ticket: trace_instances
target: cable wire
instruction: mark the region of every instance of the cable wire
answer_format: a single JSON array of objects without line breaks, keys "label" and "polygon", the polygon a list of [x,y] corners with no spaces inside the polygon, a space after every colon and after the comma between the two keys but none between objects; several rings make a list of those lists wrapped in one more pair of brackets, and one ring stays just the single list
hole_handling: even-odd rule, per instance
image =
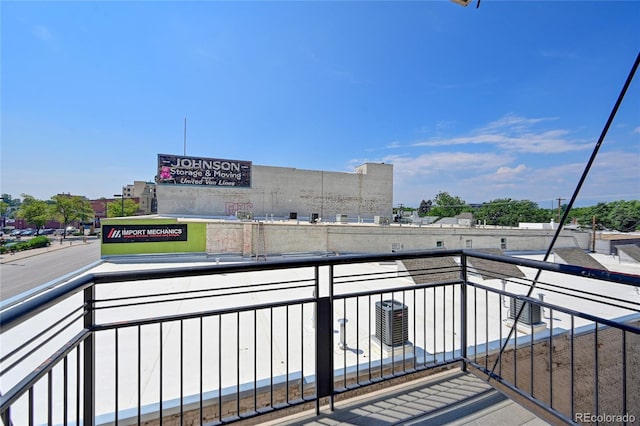
[{"label": "cable wire", "polygon": [[[559,236],[563,226],[588,174],[602,144],[610,126],[614,119],[640,63],[640,52],[639,52],[631,69],[623,87],[613,108],[597,142],[587,164],[570,200],[566,207],[552,239],[546,252],[543,261],[547,261]],[[489,382],[494,374],[495,368],[499,363],[510,339],[524,310],[525,304],[521,304],[508,335],[504,342],[489,374]],[[534,279],[526,296],[530,297],[534,290],[541,274],[542,270],[538,269]]]}]

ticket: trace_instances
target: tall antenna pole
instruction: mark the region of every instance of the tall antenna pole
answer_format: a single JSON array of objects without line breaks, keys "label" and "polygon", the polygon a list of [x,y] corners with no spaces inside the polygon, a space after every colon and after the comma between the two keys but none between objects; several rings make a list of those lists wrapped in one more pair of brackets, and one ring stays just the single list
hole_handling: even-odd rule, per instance
[{"label": "tall antenna pole", "polygon": [[182,155],[186,156],[186,147],[187,129],[187,119],[185,116],[184,123],[184,154]]},{"label": "tall antenna pole", "polygon": [[558,203],[557,212],[557,221],[559,224],[561,217],[561,202],[565,200],[564,198],[559,198],[561,197],[557,198]]}]

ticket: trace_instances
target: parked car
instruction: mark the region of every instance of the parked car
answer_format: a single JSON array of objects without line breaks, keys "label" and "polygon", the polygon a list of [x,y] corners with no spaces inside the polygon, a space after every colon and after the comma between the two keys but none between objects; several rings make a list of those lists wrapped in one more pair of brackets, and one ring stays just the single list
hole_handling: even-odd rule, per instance
[{"label": "parked car", "polygon": [[18,235],[23,236],[30,236],[34,235],[36,231],[34,229],[28,228],[24,230]]},{"label": "parked car", "polygon": [[15,252],[17,249],[17,245],[21,243],[18,241],[12,241],[7,243],[3,246],[5,250],[11,252]]},{"label": "parked car", "polygon": [[24,230],[18,229],[14,229],[9,235],[13,237],[20,235],[20,233]]}]

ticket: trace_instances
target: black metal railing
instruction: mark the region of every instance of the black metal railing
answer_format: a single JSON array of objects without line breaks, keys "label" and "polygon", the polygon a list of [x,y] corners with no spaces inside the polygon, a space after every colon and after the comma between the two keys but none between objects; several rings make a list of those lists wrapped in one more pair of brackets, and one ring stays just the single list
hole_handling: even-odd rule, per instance
[{"label": "black metal railing", "polygon": [[[332,408],[335,395],[393,378],[458,363],[557,420],[570,423],[611,415],[640,418],[640,373],[639,276],[463,250],[437,251],[346,256],[86,274],[1,312],[0,411],[3,424],[141,424],[230,422],[313,401],[318,411],[322,399],[328,397]],[[456,266],[398,267],[400,261],[452,257]],[[545,298],[525,297],[538,270],[544,271],[535,285]],[[526,305],[530,312],[514,325],[513,304]],[[525,274],[511,276],[503,265],[516,266]],[[506,341],[510,327],[515,329],[510,340]]]}]

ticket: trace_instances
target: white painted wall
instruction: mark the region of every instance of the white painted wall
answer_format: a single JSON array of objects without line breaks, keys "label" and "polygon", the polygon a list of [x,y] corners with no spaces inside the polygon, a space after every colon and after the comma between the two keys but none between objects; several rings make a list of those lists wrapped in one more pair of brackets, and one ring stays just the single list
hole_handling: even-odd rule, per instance
[{"label": "white painted wall", "polygon": [[337,214],[346,214],[352,217],[372,218],[376,216],[391,216],[393,201],[393,166],[389,164],[378,164],[368,163],[358,167],[354,173],[303,170],[292,168],[257,166],[252,166],[252,188],[228,188],[167,184],[157,184],[158,214],[193,216],[231,216],[237,211],[251,211],[256,216],[273,215],[277,218],[289,217],[290,212],[295,212],[301,217],[307,217],[316,212],[321,218],[333,220]]}]

